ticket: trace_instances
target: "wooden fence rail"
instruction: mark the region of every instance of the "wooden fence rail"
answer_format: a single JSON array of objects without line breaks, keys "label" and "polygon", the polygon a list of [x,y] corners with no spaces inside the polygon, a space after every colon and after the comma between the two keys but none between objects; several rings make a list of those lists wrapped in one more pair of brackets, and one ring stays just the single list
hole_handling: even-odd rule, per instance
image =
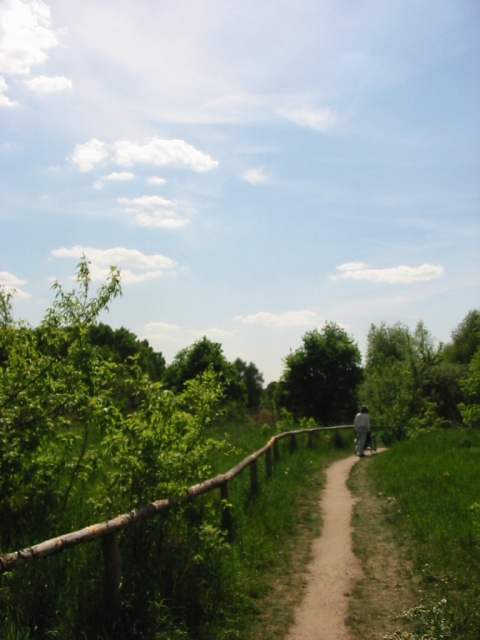
[{"label": "wooden fence rail", "polygon": [[280,460],[279,440],[289,437],[289,448],[292,453],[297,446],[296,437],[304,433],[308,434],[308,447],[313,446],[313,432],[353,428],[353,425],[341,425],[332,427],[319,427],[290,431],[275,435],[260,449],[249,455],[227,472],[190,487],[181,499],[165,498],[135,509],[102,523],[93,524],[82,529],[50,539],[24,549],[0,556],[0,575],[24,564],[59,553],[75,546],[101,537],[105,566],[105,596],[107,604],[114,606],[117,600],[120,581],[121,563],[117,533],[123,529],[168,510],[182,503],[189,502],[206,493],[219,489],[222,502],[222,529],[231,534],[232,520],[231,508],[228,502],[228,482],[238,475],[248,466],[250,470],[250,483],[252,494],[258,493],[259,488],[257,459],[265,453],[266,474],[268,478],[273,473],[273,461]]}]

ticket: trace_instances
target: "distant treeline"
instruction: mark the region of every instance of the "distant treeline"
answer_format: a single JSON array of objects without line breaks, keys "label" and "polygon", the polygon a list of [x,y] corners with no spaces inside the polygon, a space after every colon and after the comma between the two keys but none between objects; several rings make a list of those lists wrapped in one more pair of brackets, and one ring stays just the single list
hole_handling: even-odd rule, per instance
[{"label": "distant treeline", "polygon": [[282,409],[288,410],[296,420],[309,417],[324,425],[351,421],[360,401],[368,404],[374,421],[383,428],[385,442],[402,439],[419,429],[457,425],[478,426],[479,383],[480,311],[472,309],[452,333],[451,341],[446,344],[437,343],[423,323],[419,322],[413,331],[401,323],[372,325],[368,334],[366,360],[362,368],[359,348],[350,336],[335,323],[327,323],[322,330],[309,331],[303,337],[301,347],[286,357],[284,370],[279,381],[270,383],[265,389],[263,377],[256,365],[237,358],[233,363],[224,356],[221,344],[211,341],[206,337],[179,351],[170,365],[166,365],[163,355],[153,350],[146,340],[139,340],[135,334],[123,327],[115,330],[102,322],[89,327],[90,342],[103,353],[104,357],[125,365],[136,365],[154,381],[161,381],[166,388],[180,394],[186,382],[210,369],[221,378],[224,387],[225,401],[235,408],[257,412],[262,408],[276,417]]}]

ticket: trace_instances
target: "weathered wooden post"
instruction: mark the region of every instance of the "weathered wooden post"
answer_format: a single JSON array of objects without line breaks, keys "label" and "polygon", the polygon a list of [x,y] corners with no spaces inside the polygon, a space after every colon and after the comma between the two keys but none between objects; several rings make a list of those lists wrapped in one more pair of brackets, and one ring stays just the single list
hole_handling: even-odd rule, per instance
[{"label": "weathered wooden post", "polygon": [[271,447],[270,447],[266,450],[265,454],[266,472],[267,477],[271,477],[273,470],[272,458],[272,454]]},{"label": "weathered wooden post", "polygon": [[289,447],[290,453],[294,453],[293,452],[297,447],[296,438],[295,434],[291,434],[290,437]]},{"label": "weathered wooden post", "polygon": [[313,431],[309,431],[308,433],[307,446],[309,448],[313,448],[313,439],[314,433]]},{"label": "weathered wooden post", "polygon": [[105,534],[102,538],[102,545],[105,569],[104,580],[104,589],[105,605],[108,615],[114,615],[118,609],[119,603],[119,589],[121,578],[121,558],[117,532]]},{"label": "weathered wooden post", "polygon": [[280,455],[278,441],[276,437],[273,443],[274,454],[274,458],[275,462],[278,462],[280,459]]},{"label": "weathered wooden post", "polygon": [[229,537],[231,536],[233,531],[232,520],[231,508],[228,499],[228,482],[224,482],[220,487],[220,492],[221,500],[223,501],[222,510],[221,526],[222,530],[226,531]]},{"label": "weathered wooden post", "polygon": [[249,466],[250,468],[250,476],[251,492],[254,496],[259,491],[258,472],[257,460],[256,458],[251,461]]}]

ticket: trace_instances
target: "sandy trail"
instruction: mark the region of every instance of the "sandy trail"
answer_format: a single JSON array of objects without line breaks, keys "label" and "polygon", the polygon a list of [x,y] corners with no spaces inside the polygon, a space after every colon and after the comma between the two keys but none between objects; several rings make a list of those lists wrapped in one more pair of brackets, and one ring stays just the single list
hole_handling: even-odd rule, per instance
[{"label": "sandy trail", "polygon": [[358,460],[356,455],[334,463],[326,470],[326,485],[322,495],[320,506],[323,514],[323,528],[321,536],[313,542],[312,559],[307,569],[305,594],[301,603],[295,614],[295,622],[286,640],[348,640],[349,635],[345,622],[347,612],[349,595],[353,580],[361,574],[360,564],[352,551],[351,519],[353,506],[355,502],[346,485],[347,478],[352,467]]}]

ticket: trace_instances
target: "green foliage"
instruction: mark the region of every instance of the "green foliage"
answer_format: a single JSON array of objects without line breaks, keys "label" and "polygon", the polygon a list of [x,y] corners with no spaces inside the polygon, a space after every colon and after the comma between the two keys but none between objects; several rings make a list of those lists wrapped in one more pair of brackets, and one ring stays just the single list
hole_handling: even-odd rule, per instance
[{"label": "green foliage", "polygon": [[472,428],[476,428],[480,427],[480,347],[478,347],[470,362],[468,373],[465,379],[460,383],[465,395],[465,402],[461,402],[459,406],[462,417],[466,425]]},{"label": "green foliage", "polygon": [[480,310],[476,309],[470,311],[464,319],[452,333],[452,342],[444,347],[444,355],[447,361],[454,363],[465,364],[469,363],[480,346]]},{"label": "green foliage", "polygon": [[429,607],[418,606],[419,633],[424,632],[426,619],[438,625],[445,623],[451,624],[452,637],[468,640],[477,640],[480,634],[480,618],[477,605],[480,594],[480,558],[478,497],[480,493],[480,478],[478,471],[480,460],[480,432],[456,429],[426,432],[397,445],[373,460],[369,467],[379,491],[384,498],[390,521],[400,539],[410,539],[416,569],[423,577],[423,597],[427,604],[432,601],[437,604],[445,598],[449,606],[442,606],[437,615],[427,616]]},{"label": "green foliage", "polygon": [[157,381],[161,379],[165,370],[165,360],[161,353],[155,352],[149,344],[147,340],[138,340],[134,333],[122,327],[118,329],[114,330],[109,326],[102,323],[92,324],[89,328],[89,337],[92,344],[100,348],[105,359],[111,360],[118,363],[131,364],[137,363],[142,371],[148,374],[151,379]]},{"label": "green foliage", "polygon": [[223,353],[222,346],[218,343],[210,341],[206,336],[192,345],[178,352],[171,364],[167,367],[164,378],[166,386],[176,392],[182,392],[186,382],[195,378],[209,368],[218,375],[224,384],[225,394],[225,400],[244,404],[246,400],[246,387],[239,379],[235,366],[227,361]]},{"label": "green foliage", "polygon": [[4,521],[2,546],[23,538],[22,534],[31,522],[44,522],[44,531],[61,522],[75,484],[80,484],[96,471],[97,454],[87,448],[93,424],[97,430],[106,430],[116,417],[110,387],[116,370],[98,357],[88,340],[88,327],[120,292],[119,273],[112,269],[108,283],[99,289],[96,297],[88,299],[89,275],[87,262],[83,260],[79,266],[77,277],[80,289],[67,293],[55,282],[55,300],[36,331],[24,323],[13,321],[7,297],[3,294],[4,322],[0,332],[0,493],[0,521]]},{"label": "green foliage", "polygon": [[383,323],[379,326],[372,325],[368,334],[365,376],[361,391],[361,399],[369,406],[373,421],[382,428],[382,438],[385,444],[390,444],[422,429],[436,427],[460,422],[461,418],[458,405],[462,398],[461,379],[463,368],[444,360],[442,346],[437,344],[422,322],[419,322],[413,332],[407,327],[398,323],[390,327]]},{"label": "green foliage", "polygon": [[208,459],[211,448],[224,448],[225,444],[204,437],[204,431],[219,415],[219,406],[223,396],[223,388],[214,372],[210,368],[198,377],[185,383],[183,393],[177,394],[165,389],[158,383],[149,383],[149,390],[137,411],[126,419],[121,429],[110,430],[104,441],[106,452],[109,458],[115,461],[115,467],[109,476],[116,488],[116,503],[109,505],[110,510],[119,508],[118,493],[124,497],[122,502],[125,509],[152,501],[162,496],[181,497],[190,485],[207,478],[211,470]]},{"label": "green foliage", "polygon": [[263,390],[263,385],[264,381],[263,376],[255,365],[251,362],[248,364],[239,358],[237,358],[234,362],[240,383],[244,385],[246,392],[246,407],[251,411],[255,411],[259,409]]},{"label": "green foliage", "polygon": [[275,392],[277,405],[288,409],[296,418],[311,417],[320,423],[326,425],[351,421],[356,411],[357,399],[357,387],[361,380],[360,353],[357,346],[344,330],[334,323],[327,323],[320,332],[316,329],[305,334],[302,339],[303,345],[296,351],[285,358],[285,367]]}]

